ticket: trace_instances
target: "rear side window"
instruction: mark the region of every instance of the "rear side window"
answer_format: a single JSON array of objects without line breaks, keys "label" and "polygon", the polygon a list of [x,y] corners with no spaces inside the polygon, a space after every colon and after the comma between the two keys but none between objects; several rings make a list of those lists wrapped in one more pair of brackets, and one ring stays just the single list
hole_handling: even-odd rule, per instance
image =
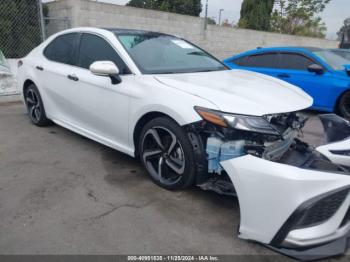
[{"label": "rear side window", "polygon": [[241,66],[251,67],[268,68],[273,68],[277,66],[278,55],[274,53],[266,53],[268,54],[263,54],[253,55],[241,58],[240,58],[233,63],[235,63]]},{"label": "rear side window", "polygon": [[48,59],[52,61],[58,62],[71,65],[76,65],[77,44],[78,42],[79,35],[76,33],[71,33],[69,34],[61,35],[56,38],[45,48],[44,52],[44,56]]},{"label": "rear side window", "polygon": [[233,63],[239,66],[246,66],[245,60],[246,62],[247,57],[241,57],[236,59],[235,59],[231,61]]},{"label": "rear side window", "polygon": [[99,61],[112,61],[117,65],[119,69],[121,74],[130,74],[130,70],[129,70],[124,62],[112,47],[110,44],[100,37],[92,34],[86,34],[86,33],[82,35],[80,46],[79,59],[78,65],[83,68],[89,69],[90,65],[94,62]]},{"label": "rear side window", "polygon": [[281,53],[280,56],[279,68],[283,69],[298,70],[304,70],[306,71],[310,65],[315,64],[312,60],[303,55],[299,54],[287,53]]}]

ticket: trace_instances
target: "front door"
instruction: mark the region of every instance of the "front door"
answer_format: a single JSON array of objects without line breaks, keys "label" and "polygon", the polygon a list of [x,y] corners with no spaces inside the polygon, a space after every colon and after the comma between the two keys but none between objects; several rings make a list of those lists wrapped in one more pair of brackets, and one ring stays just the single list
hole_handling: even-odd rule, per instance
[{"label": "front door", "polygon": [[314,101],[313,107],[317,109],[326,109],[329,104],[329,97],[332,85],[332,76],[326,69],[323,74],[318,74],[308,71],[308,67],[312,64],[318,63],[317,62],[303,54],[288,52],[285,53],[280,53],[278,66],[276,70],[278,78],[301,88],[312,97],[313,97]]},{"label": "front door", "polygon": [[[128,127],[129,105],[130,100],[129,95],[133,87],[133,76],[114,48],[103,37],[93,34],[83,33],[81,37],[79,50],[77,67],[73,68],[71,74],[74,77],[70,80],[72,87],[66,97],[73,109],[71,113],[75,121],[74,122],[99,139],[121,151],[127,151],[128,147]],[[116,85],[112,84],[111,79],[105,76],[98,76],[91,73],[89,69],[90,65],[96,61],[112,61],[117,65],[120,71],[122,82]]]}]

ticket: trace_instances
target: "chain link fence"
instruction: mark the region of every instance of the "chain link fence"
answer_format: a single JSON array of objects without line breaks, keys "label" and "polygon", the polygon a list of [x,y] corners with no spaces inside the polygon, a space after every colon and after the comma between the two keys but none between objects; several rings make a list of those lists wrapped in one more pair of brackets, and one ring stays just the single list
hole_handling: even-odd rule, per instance
[{"label": "chain link fence", "polygon": [[54,34],[63,30],[69,29],[71,27],[70,25],[70,21],[69,19],[65,17],[61,18],[49,17],[44,17],[44,38],[46,38]]},{"label": "chain link fence", "polygon": [[0,97],[9,96],[19,93],[16,78],[17,72],[15,59],[24,57],[34,48],[49,36],[55,33],[70,28],[70,22],[68,18],[60,18],[50,17],[48,6],[42,3],[41,0],[0,0],[0,53],[3,52],[7,60],[2,61],[2,67],[0,64]]},{"label": "chain link fence", "polygon": [[68,18],[56,18],[50,16],[48,7],[39,0],[0,0],[0,49],[4,54],[6,58],[20,58],[25,56],[34,48],[49,36],[55,33],[70,28],[70,22]]},{"label": "chain link fence", "polygon": [[43,41],[39,0],[0,0],[0,47],[6,58],[19,58],[26,55],[36,46]]}]

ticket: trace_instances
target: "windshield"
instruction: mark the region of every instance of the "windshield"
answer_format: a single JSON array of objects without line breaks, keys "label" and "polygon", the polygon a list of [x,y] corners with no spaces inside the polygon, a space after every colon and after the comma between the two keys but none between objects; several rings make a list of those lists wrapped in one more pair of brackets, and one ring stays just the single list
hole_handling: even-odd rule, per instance
[{"label": "windshield", "polygon": [[325,62],[335,70],[345,70],[344,65],[350,64],[350,61],[328,50],[323,50],[319,51],[313,52],[315,55]]},{"label": "windshield", "polygon": [[344,50],[338,49],[340,50],[332,50],[332,52],[348,60],[348,64],[350,64],[350,51]]},{"label": "windshield", "polygon": [[219,61],[207,53],[188,42],[172,36],[157,34],[124,34],[122,35],[117,35],[117,37],[141,71],[143,74],[160,74],[183,73],[200,72],[226,70],[227,68]]}]

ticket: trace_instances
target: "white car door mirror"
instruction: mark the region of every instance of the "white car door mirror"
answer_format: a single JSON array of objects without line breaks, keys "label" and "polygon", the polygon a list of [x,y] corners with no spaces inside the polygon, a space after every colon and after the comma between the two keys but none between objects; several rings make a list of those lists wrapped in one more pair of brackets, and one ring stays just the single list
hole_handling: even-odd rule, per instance
[{"label": "white car door mirror", "polygon": [[107,76],[111,78],[112,84],[117,84],[121,83],[121,79],[119,75],[120,72],[118,67],[111,61],[96,61],[90,65],[90,70],[94,75],[101,76]]}]

